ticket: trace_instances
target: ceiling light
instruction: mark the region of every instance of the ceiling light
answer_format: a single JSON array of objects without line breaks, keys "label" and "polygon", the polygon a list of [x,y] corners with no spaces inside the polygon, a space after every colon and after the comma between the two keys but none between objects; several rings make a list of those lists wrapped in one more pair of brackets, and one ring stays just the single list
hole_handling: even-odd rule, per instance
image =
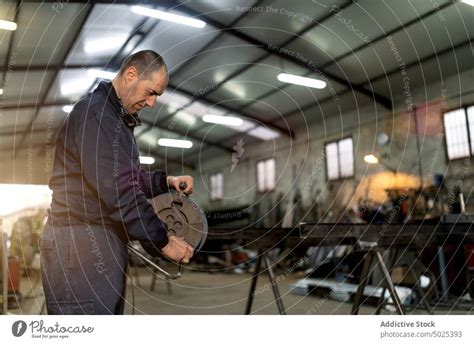
[{"label": "ceiling light", "polygon": [[474,0],[462,0],[460,1],[469,5],[474,6]]},{"label": "ceiling light", "polygon": [[226,82],[222,87],[237,97],[242,98],[247,98],[247,88],[244,87],[244,85],[236,83],[237,82]]},{"label": "ceiling light", "polygon": [[66,105],[62,107],[62,110],[66,113],[70,113],[72,111],[73,107],[73,105]]},{"label": "ceiling light", "polygon": [[196,117],[184,111],[178,111],[175,116],[175,117],[179,119],[183,122],[188,123],[186,124],[191,125],[195,124],[196,120]]},{"label": "ceiling light", "polygon": [[379,161],[377,157],[372,154],[364,156],[364,161],[370,164],[377,164]]},{"label": "ceiling light", "polygon": [[247,120],[244,119],[242,125],[237,127],[232,127],[232,129],[233,129],[240,132],[244,132],[244,133],[252,129],[257,127],[258,125],[257,126],[254,122]]},{"label": "ceiling light", "polygon": [[155,158],[148,156],[139,156],[139,160],[141,164],[147,165],[151,165],[155,163]]},{"label": "ceiling light", "polygon": [[147,7],[137,6],[132,6],[132,12],[142,15],[163,20],[185,25],[197,28],[203,28],[207,25],[204,21],[184,16],[178,15],[163,11],[152,9]]},{"label": "ceiling light", "polygon": [[240,126],[243,124],[243,120],[239,118],[235,117],[228,116],[224,116],[205,114],[202,119],[204,122],[211,123],[227,125],[234,126]]},{"label": "ceiling light", "polygon": [[93,83],[95,78],[88,75],[84,75],[83,77],[77,78],[66,78],[60,82],[60,91],[61,95],[70,97],[73,96],[81,96],[86,93]]},{"label": "ceiling light", "polygon": [[187,149],[192,147],[193,145],[193,143],[192,142],[187,140],[169,139],[168,139],[163,138],[158,140],[158,145],[166,147],[185,148]]},{"label": "ceiling light", "polygon": [[278,132],[269,128],[258,125],[254,128],[248,131],[248,135],[258,138],[262,140],[266,141],[278,138],[280,135]]},{"label": "ceiling light", "polygon": [[113,36],[107,38],[97,39],[85,42],[84,47],[84,51],[89,54],[92,54],[100,52],[113,50],[118,48],[122,46],[125,41],[127,36],[123,34],[121,35]]},{"label": "ceiling light", "polygon": [[5,20],[0,20],[0,29],[2,29],[11,31],[15,31],[17,28],[17,24],[14,22],[9,21]]},{"label": "ceiling light", "polygon": [[168,105],[169,106],[174,108],[175,109],[173,112],[177,109],[182,107],[189,103],[192,99],[189,97],[176,91],[165,91],[159,98],[159,103]]},{"label": "ceiling light", "polygon": [[0,88],[0,95],[3,95],[3,89]]},{"label": "ceiling light", "polygon": [[110,80],[114,79],[117,73],[116,72],[112,72],[96,69],[88,69],[87,74],[88,72],[88,75],[103,79]]},{"label": "ceiling light", "polygon": [[282,82],[289,83],[302,86],[310,87],[320,89],[322,89],[326,87],[326,83],[323,81],[315,79],[303,77],[291,74],[282,73],[277,76],[278,80]]}]

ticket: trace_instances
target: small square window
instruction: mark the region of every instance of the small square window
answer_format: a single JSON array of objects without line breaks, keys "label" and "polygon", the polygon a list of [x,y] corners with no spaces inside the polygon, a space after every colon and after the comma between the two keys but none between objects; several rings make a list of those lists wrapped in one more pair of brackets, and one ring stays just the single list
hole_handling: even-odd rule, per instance
[{"label": "small square window", "polygon": [[210,195],[212,200],[222,199],[224,195],[223,184],[223,173],[215,173],[210,176]]},{"label": "small square window", "polygon": [[276,175],[275,170],[275,159],[266,159],[268,160],[259,161],[257,164],[257,187],[259,192],[264,192],[273,190],[275,185],[275,179]]},{"label": "small square window", "polygon": [[474,128],[474,106],[467,109],[462,108],[451,111],[444,114],[444,119],[445,135],[448,158],[451,160],[467,157],[474,154],[474,148],[472,135]]},{"label": "small square window", "polygon": [[336,180],[341,178],[350,177],[354,176],[354,167],[353,142],[352,138],[346,138],[341,140],[333,142],[327,143],[325,146],[326,164],[327,172],[327,176],[329,180]]}]

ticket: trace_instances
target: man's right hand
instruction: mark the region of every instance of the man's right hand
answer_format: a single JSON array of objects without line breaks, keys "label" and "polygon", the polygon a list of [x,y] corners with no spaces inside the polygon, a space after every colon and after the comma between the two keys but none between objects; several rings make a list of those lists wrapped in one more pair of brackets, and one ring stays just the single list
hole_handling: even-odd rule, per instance
[{"label": "man's right hand", "polygon": [[164,256],[173,261],[185,263],[189,263],[191,257],[193,256],[194,250],[191,245],[188,244],[183,238],[175,236],[168,236],[169,241],[168,244],[161,249],[161,251],[164,255]]}]

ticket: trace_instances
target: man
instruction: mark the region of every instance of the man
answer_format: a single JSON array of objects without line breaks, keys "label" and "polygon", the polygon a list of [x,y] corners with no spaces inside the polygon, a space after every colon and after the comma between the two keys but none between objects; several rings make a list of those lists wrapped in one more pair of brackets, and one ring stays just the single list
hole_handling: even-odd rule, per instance
[{"label": "man", "polygon": [[168,71],[162,57],[155,52],[147,50],[133,54],[124,61],[115,79],[111,82],[103,82],[91,93],[76,104],[59,131],[50,186],[54,193],[48,219],[41,240],[42,276],[48,314],[123,314],[126,283],[126,270],[128,257],[126,242],[131,239],[140,240],[170,259],[179,262],[188,263],[194,249],[181,238],[167,235],[166,225],[159,220],[147,199],[168,191],[169,186],[179,191],[180,181],[188,184],[185,193],[192,193],[193,179],[189,176],[169,177],[163,171],[147,172],[140,167],[138,147],[133,134],[134,127],[141,124],[137,113],[145,107],[153,107],[157,99],[165,90],[168,82]]}]

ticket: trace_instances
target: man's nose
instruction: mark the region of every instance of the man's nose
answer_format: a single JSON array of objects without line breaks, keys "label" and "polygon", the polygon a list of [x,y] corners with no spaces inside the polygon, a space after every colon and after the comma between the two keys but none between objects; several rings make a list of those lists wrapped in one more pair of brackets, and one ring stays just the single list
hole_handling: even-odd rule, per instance
[{"label": "man's nose", "polygon": [[152,96],[148,97],[146,101],[146,105],[151,108],[153,108],[154,107],[156,103],[157,97],[155,94],[154,96]]}]

